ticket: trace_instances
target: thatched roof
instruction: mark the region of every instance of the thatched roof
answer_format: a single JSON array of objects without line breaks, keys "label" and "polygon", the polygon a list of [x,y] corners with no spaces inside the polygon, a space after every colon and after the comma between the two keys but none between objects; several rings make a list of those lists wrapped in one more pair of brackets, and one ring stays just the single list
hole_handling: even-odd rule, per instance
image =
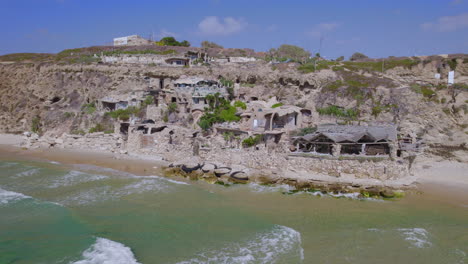
[{"label": "thatched roof", "polygon": [[397,137],[397,131],[395,126],[354,126],[332,125],[326,126],[318,126],[317,132],[300,137],[295,138],[295,141],[299,141],[312,142],[316,141],[319,137],[325,137],[336,143],[349,142],[356,143],[361,140],[365,142],[393,141],[396,141]]},{"label": "thatched roof", "polygon": [[183,77],[185,78],[180,78],[174,81],[173,83],[176,84],[197,84],[199,82],[204,80],[204,78],[200,77]]}]

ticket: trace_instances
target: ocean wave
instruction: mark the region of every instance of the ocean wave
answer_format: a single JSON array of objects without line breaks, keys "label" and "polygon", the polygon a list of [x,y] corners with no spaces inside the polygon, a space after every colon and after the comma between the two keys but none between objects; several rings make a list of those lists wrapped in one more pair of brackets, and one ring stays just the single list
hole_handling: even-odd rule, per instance
[{"label": "ocean wave", "polygon": [[110,168],[102,167],[94,165],[82,164],[74,164],[73,166],[76,168],[83,170],[87,170],[96,172],[100,172],[109,173],[113,175],[120,176],[129,177],[133,177],[137,175],[134,175],[134,174],[118,170]]},{"label": "ocean wave", "polygon": [[108,239],[102,238],[97,238],[95,243],[81,254],[83,259],[72,263],[74,264],[139,264],[130,248],[121,243],[113,241]]},{"label": "ocean wave", "polygon": [[7,168],[12,167],[16,165],[18,165],[18,163],[12,162],[3,162],[5,163],[0,163],[0,168]]},{"label": "ocean wave", "polygon": [[166,184],[157,179],[139,179],[139,180],[125,186],[115,191],[114,196],[123,196],[132,194],[141,193],[152,191],[163,191],[167,189],[168,187]]},{"label": "ocean wave", "polygon": [[[180,262],[177,264],[220,263],[230,264],[241,263],[245,264],[250,263],[275,263],[281,260],[281,263],[286,262],[295,263],[303,261],[304,257],[301,245],[301,236],[299,232],[291,228],[283,226],[275,226],[271,231],[259,234],[252,239],[242,244],[235,243],[231,244],[224,248],[218,250],[214,250],[198,254],[198,256],[189,260]],[[283,260],[288,258],[288,261]]]},{"label": "ocean wave", "polygon": [[26,177],[34,175],[40,172],[40,169],[38,168],[32,168],[34,169],[30,169],[26,171],[25,171],[15,174],[14,178],[15,177]]},{"label": "ocean wave", "polygon": [[59,178],[54,180],[49,186],[49,188],[54,188],[73,185],[79,183],[94,181],[96,181],[108,178],[107,176],[94,174],[90,174],[79,171],[71,171]]},{"label": "ocean wave", "polygon": [[176,184],[183,185],[191,185],[188,183],[171,179],[164,177],[152,175],[150,176],[141,176],[126,172],[110,168],[102,167],[93,165],[81,164],[75,164],[74,166],[81,169],[85,170],[89,170],[98,172],[102,172],[109,173],[113,175],[118,176],[129,178],[150,179],[150,178],[154,179],[158,179]]},{"label": "ocean wave", "polygon": [[429,240],[429,233],[423,228],[399,228],[401,229],[396,229],[404,236],[405,240],[410,242],[412,246],[419,248],[424,248],[432,246],[432,244]]},{"label": "ocean wave", "polygon": [[158,179],[162,181],[169,182],[180,185],[190,185],[190,184],[185,182],[179,181],[164,177],[160,176],[153,176],[155,175],[149,176],[139,176],[133,175],[132,178],[143,179]]},{"label": "ocean wave", "polygon": [[25,195],[21,193],[14,192],[5,190],[1,188],[0,189],[0,204],[7,204],[10,202],[17,201],[25,199],[32,198],[32,197]]}]

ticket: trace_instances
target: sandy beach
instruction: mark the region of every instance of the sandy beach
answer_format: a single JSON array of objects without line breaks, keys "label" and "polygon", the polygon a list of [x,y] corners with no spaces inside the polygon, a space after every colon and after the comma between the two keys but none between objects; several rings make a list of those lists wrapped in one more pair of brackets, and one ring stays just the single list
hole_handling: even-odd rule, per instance
[{"label": "sandy beach", "polygon": [[[385,182],[372,179],[354,179],[340,178],[324,175],[312,175],[305,172],[288,172],[285,176],[292,179],[304,180],[312,178],[317,181],[340,183],[352,182],[358,184],[384,186],[396,188],[413,189],[420,191],[433,193],[438,196],[447,198],[450,197],[459,201],[464,201],[468,205],[468,164],[464,163],[449,161],[432,161],[428,159],[423,159],[420,162],[415,164],[413,170],[413,175],[396,180],[390,180]],[[52,148],[48,149],[25,149],[18,147],[23,137],[16,135],[0,134],[0,159],[25,159],[43,161],[53,161],[65,164],[86,164],[115,169],[132,173],[143,176],[148,175],[161,175],[163,170],[170,164],[162,160],[141,155],[137,156],[89,150],[76,150]]]}]

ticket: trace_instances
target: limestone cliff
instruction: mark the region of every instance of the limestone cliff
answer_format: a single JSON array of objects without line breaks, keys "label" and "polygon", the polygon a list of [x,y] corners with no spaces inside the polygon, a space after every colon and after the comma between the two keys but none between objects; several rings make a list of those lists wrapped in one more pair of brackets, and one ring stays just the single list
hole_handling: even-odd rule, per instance
[{"label": "limestone cliff", "polygon": [[[392,67],[382,72],[370,69],[358,64],[337,63],[330,67],[308,73],[298,70],[298,65],[294,63],[270,64],[262,60],[248,63],[203,65],[179,68],[137,64],[108,64],[99,62],[77,63],[68,63],[48,61],[23,61],[0,64],[0,132],[19,133],[30,130],[34,122],[39,123],[43,133],[59,135],[74,130],[86,130],[107,119],[101,113],[83,110],[85,105],[90,104],[112,92],[126,92],[149,89],[152,79],[172,80],[184,75],[227,79],[239,84],[241,92],[247,100],[253,97],[266,100],[275,96],[282,102],[312,109],[315,123],[354,122],[390,122],[397,123],[401,130],[420,135],[432,146],[451,146],[466,150],[463,143],[468,142],[468,92],[466,88],[468,81],[468,60],[464,54],[446,59],[439,57],[429,57],[408,65]],[[446,75],[451,68],[455,68],[455,81],[459,84],[448,89]],[[346,111],[352,109],[347,116],[333,114],[333,107]],[[434,78],[439,71],[441,79]]]}]

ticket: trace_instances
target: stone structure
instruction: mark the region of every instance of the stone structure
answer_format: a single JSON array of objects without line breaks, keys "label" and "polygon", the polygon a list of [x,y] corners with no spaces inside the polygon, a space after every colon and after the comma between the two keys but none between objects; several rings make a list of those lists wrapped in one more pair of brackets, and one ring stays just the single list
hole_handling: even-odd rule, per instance
[{"label": "stone structure", "polygon": [[115,46],[130,46],[147,45],[152,43],[151,41],[143,38],[137,35],[130,35],[132,36],[128,36],[116,38],[113,39],[114,45]]},{"label": "stone structure", "polygon": [[97,132],[84,135],[80,135],[64,134],[59,137],[40,137],[35,134],[27,135],[22,146],[29,148],[37,148],[35,147],[47,148],[54,147],[68,149],[76,149],[91,150],[126,153],[124,139],[118,134],[106,134],[102,132]]},{"label": "stone structure", "polygon": [[324,155],[331,155],[336,157],[344,155],[377,156],[387,156],[393,159],[397,157],[397,131],[395,126],[351,126],[329,125],[318,126],[317,132],[303,136],[294,138],[293,142],[296,152]]}]

